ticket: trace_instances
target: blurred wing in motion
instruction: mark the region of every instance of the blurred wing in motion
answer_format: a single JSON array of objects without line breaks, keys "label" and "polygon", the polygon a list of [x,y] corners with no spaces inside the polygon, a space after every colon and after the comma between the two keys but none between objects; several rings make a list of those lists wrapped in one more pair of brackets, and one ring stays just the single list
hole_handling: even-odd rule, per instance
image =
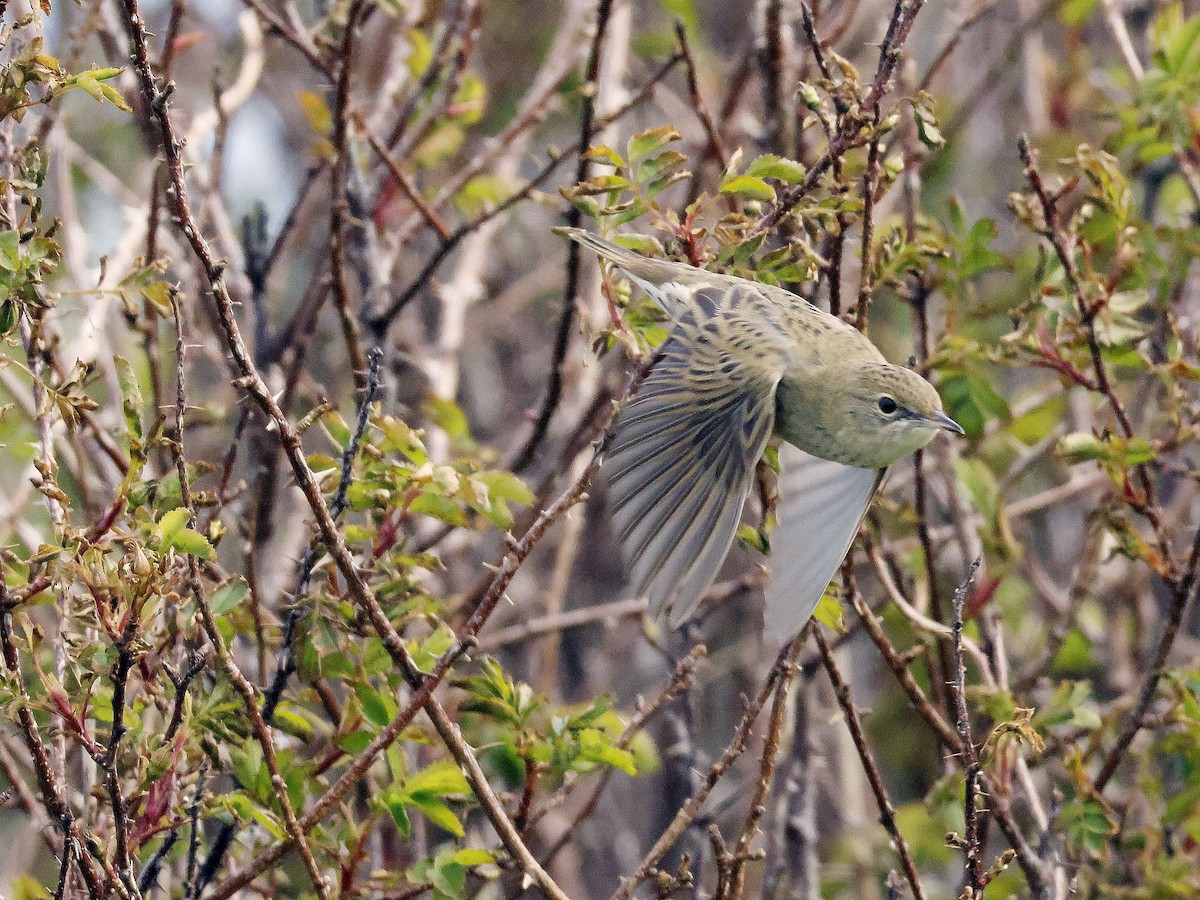
[{"label": "blurred wing in motion", "polygon": [[770,326],[741,315],[752,289],[720,286],[697,290],[693,307],[678,322],[672,336],[662,345],[660,358],[635,395],[619,413],[604,465],[610,485],[614,526],[637,589],[648,596],[652,613],[668,612],[670,625],[676,627],[688,618],[715,577],[732,542],[745,499],[753,483],[755,467],[773,430],[775,389],[785,365],[783,336]]},{"label": "blurred wing in motion", "polygon": [[780,446],[780,474],[778,484],[777,524],[770,536],[770,576],[766,587],[765,634],[773,639],[787,640],[799,633],[811,616],[824,592],[848,552],[872,497],[882,480],[885,471],[852,467],[811,456],[788,444]]}]

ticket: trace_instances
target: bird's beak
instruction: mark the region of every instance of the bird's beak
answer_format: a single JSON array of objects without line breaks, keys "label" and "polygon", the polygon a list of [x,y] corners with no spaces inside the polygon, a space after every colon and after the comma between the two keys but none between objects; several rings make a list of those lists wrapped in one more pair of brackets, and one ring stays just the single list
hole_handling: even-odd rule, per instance
[{"label": "bird's beak", "polygon": [[941,429],[959,434],[965,436],[965,432],[961,425],[943,413],[939,413],[928,419],[932,424]]}]

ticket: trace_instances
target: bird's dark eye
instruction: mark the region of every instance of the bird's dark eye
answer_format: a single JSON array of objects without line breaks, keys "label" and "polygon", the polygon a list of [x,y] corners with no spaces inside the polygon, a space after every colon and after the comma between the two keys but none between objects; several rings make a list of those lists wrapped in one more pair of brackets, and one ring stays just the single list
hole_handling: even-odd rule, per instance
[{"label": "bird's dark eye", "polygon": [[895,412],[898,408],[895,400],[889,396],[883,396],[878,401],[878,408],[884,413],[889,415]]}]

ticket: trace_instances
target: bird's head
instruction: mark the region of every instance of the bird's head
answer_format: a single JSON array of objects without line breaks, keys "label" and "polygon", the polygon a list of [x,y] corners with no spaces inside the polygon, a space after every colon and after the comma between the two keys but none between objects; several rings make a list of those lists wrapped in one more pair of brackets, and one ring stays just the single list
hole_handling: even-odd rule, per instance
[{"label": "bird's head", "polygon": [[890,464],[926,445],[940,430],[964,434],[962,427],[944,413],[939,395],[928,381],[912,370],[891,364],[867,364],[853,367],[835,382],[836,401],[843,409],[857,439],[861,441],[863,454],[880,467]]}]

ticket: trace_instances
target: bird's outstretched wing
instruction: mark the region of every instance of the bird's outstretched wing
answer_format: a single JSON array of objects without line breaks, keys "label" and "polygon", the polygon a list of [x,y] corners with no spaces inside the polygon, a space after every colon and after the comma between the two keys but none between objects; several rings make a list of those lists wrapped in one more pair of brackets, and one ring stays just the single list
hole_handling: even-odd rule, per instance
[{"label": "bird's outstretched wing", "polygon": [[646,593],[653,613],[668,612],[672,628],[686,620],[712,582],[732,542],[745,498],[753,483],[755,466],[773,429],[776,387],[786,365],[784,335],[753,311],[755,288],[721,286],[696,289],[691,309],[678,320],[655,365],[631,401],[619,413],[604,465],[614,509],[612,519],[637,589]]},{"label": "bird's outstretched wing", "polygon": [[885,471],[852,467],[811,456],[788,444],[780,447],[780,472],[778,487],[777,525],[771,534],[770,575],[766,588],[765,633],[770,639],[787,640],[799,633],[811,616],[826,588],[835,575],[851,545],[872,497],[882,480]]}]

